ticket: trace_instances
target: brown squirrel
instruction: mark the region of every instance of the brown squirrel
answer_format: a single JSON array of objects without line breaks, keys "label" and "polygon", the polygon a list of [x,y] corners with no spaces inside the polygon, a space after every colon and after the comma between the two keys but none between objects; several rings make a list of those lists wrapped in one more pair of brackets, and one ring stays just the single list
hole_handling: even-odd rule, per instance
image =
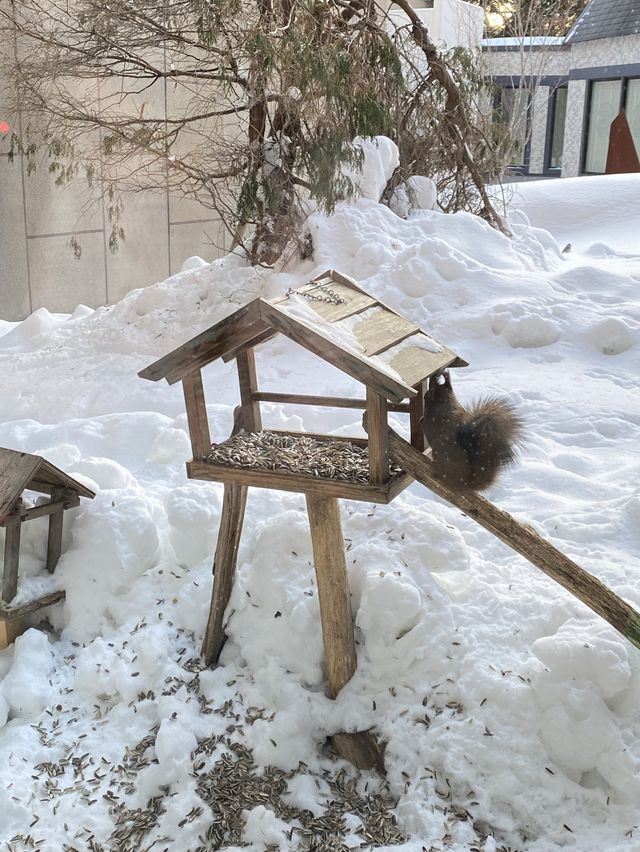
[{"label": "brown squirrel", "polygon": [[500,398],[491,396],[478,400],[470,409],[466,409],[455,396],[448,370],[430,378],[425,398],[424,432],[432,451],[434,473],[451,488],[458,490],[484,490],[494,482],[501,470],[515,461],[517,448],[523,441],[523,422],[509,402]]}]

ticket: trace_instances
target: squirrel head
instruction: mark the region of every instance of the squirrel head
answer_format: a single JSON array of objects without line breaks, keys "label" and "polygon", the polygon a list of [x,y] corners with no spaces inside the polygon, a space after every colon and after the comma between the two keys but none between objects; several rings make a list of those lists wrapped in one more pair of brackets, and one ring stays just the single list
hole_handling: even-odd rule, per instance
[{"label": "squirrel head", "polygon": [[446,400],[450,400],[453,393],[449,371],[445,370],[440,373],[435,374],[429,378],[428,387],[425,397],[425,403],[428,405],[433,405]]}]

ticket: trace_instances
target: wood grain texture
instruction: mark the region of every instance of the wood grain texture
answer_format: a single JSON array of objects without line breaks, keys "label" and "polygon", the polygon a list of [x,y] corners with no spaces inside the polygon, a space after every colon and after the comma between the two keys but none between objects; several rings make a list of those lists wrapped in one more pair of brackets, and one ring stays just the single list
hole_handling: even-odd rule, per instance
[{"label": "wood grain texture", "polygon": [[356,670],[356,657],[353,621],[347,575],[346,561],[338,499],[307,494],[306,499],[310,526],[315,570],[317,581],[325,657],[330,696],[334,699]]},{"label": "wood grain texture", "polygon": [[0,619],[10,621],[14,621],[38,610],[59,602],[65,598],[65,592],[62,590],[58,590],[18,605],[14,606],[0,599]]},{"label": "wood grain texture", "polygon": [[233,360],[242,352],[249,348],[253,348],[271,339],[277,335],[277,332],[270,328],[266,328],[263,332],[257,335],[227,351],[221,356],[224,363],[227,363]]},{"label": "wood grain texture", "polygon": [[199,371],[184,378],[182,382],[189,430],[193,456],[194,460],[200,460],[206,457],[211,449],[211,441],[203,386],[201,373]]},{"label": "wood grain texture", "polygon": [[207,666],[213,666],[217,664],[225,640],[224,625],[224,616],[232,590],[246,504],[247,490],[245,486],[233,483],[225,485],[222,512],[213,568],[214,577],[210,609],[202,647],[202,655]]},{"label": "wood grain texture", "polygon": [[320,332],[307,322],[291,315],[279,307],[263,300],[259,300],[261,314],[268,323],[302,346],[392,401],[400,402],[415,395],[415,390],[410,386],[377,368],[367,359],[356,352],[344,348]]},{"label": "wood grain texture", "polygon": [[13,643],[19,634],[20,635],[24,630],[24,625],[18,620],[6,621],[0,619],[0,650],[3,650]]},{"label": "wood grain texture", "polygon": [[[61,499],[56,499],[51,502],[28,508],[23,507],[5,516],[3,521],[0,521],[0,527],[18,521],[26,521],[45,516],[70,508],[80,505],[80,499],[77,495],[73,494],[67,489],[60,489],[65,492]],[[53,493],[57,489],[52,489]]]},{"label": "wood grain texture", "polygon": [[375,485],[387,482],[389,478],[388,429],[386,399],[368,388],[367,395],[368,443],[369,465],[369,481]]},{"label": "wood grain texture", "polygon": [[[295,394],[289,394],[270,392],[258,392],[253,396],[256,400],[260,401],[296,405],[303,405],[363,410],[367,408],[367,399],[362,399]],[[407,413],[410,411],[410,403],[395,403],[387,402],[388,411]]]},{"label": "wood grain texture", "polygon": [[390,499],[389,495],[397,477],[381,485],[345,481],[299,474],[278,473],[252,468],[233,467],[203,462],[192,461],[187,463],[187,474],[189,478],[215,482],[234,483],[255,487],[301,493],[308,493],[358,501],[386,504]]},{"label": "wood grain texture", "polygon": [[[450,366],[463,366],[467,364],[453,352],[445,347],[441,351],[436,353],[414,346],[407,345],[388,361],[391,354],[388,350],[385,358],[393,369],[401,376],[403,381],[414,387],[424,380]],[[417,340],[421,335],[416,335]]]},{"label": "wood grain texture", "polygon": [[[238,333],[242,333],[260,319],[257,300],[253,300],[218,323],[191,339],[139,372],[139,377],[153,381],[165,378],[171,383],[180,380],[183,376],[198,370],[230,348],[228,340]],[[211,355],[217,351],[218,355]]]},{"label": "wood grain texture", "polygon": [[50,494],[54,488],[67,488],[69,493],[91,498],[95,496],[94,492],[72,478],[42,457],[5,448],[0,448],[0,525],[12,511],[17,500],[25,489],[43,493]]},{"label": "wood grain texture", "polygon": [[11,512],[16,500],[22,493],[41,465],[42,459],[37,456],[0,447],[0,521]]},{"label": "wood grain texture", "polygon": [[349,761],[357,768],[361,770],[375,769],[384,775],[384,749],[375,737],[372,731],[367,730],[351,733],[335,733],[331,739],[334,750],[342,758]]},{"label": "wood grain texture", "polygon": [[601,582],[543,538],[530,527],[520,522],[475,492],[454,492],[434,476],[431,461],[390,429],[390,451],[392,458],[418,481],[458,508],[562,586],[599,615],[633,644],[640,649],[640,614]]},{"label": "wood grain texture", "polygon": [[54,571],[60,557],[62,546],[63,518],[64,503],[61,499],[65,495],[55,488],[52,496],[57,508],[49,515],[46,568],[51,573]]},{"label": "wood grain texture", "polygon": [[257,380],[254,349],[249,349],[239,353],[236,360],[237,365],[242,414],[242,422],[245,430],[249,432],[256,432],[262,430],[262,423],[259,402],[254,398],[257,391]]},{"label": "wood grain texture", "polygon": [[394,312],[382,308],[370,316],[365,316],[353,326],[353,333],[361,346],[366,356],[373,356],[400,342],[418,331],[420,327]]},{"label": "wood grain texture", "polygon": [[8,524],[5,529],[4,562],[2,580],[2,597],[3,601],[10,603],[17,593],[21,525],[19,522]]},{"label": "wood grain texture", "polygon": [[[376,299],[357,287],[347,279],[339,280],[331,276],[332,270],[316,278],[313,282],[297,289],[296,292],[302,296],[306,293],[324,298],[324,294],[320,287],[325,286],[333,292],[338,298],[343,299],[342,303],[336,304],[332,301],[307,300],[310,307],[317,313],[319,317],[328,322],[335,322],[363,311],[377,304]],[[275,304],[285,309],[289,300],[289,295],[271,301]]]}]

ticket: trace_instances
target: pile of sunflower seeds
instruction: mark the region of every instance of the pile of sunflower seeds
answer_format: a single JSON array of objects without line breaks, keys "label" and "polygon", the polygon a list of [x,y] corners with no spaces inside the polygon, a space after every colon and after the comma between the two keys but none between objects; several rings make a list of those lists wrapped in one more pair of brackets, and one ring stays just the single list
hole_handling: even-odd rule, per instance
[{"label": "pile of sunflower seeds", "polygon": [[270,765],[260,772],[254,762],[252,752],[242,744],[226,742],[228,749],[208,772],[196,772],[198,794],[211,810],[211,821],[195,852],[207,852],[233,844],[242,845],[242,833],[245,823],[245,812],[260,804],[271,810],[281,819],[292,825],[287,838],[302,852],[346,852],[354,846],[344,843],[347,832],[345,815],[356,814],[362,823],[356,833],[362,837],[358,849],[369,848],[383,844],[392,845],[403,844],[408,838],[397,828],[397,820],[392,810],[396,802],[381,792],[358,794],[355,778],[349,778],[344,769],[335,776],[328,772],[324,775],[331,790],[331,798],[324,813],[315,816],[308,810],[295,807],[286,802],[287,780],[298,774],[305,774],[308,770],[304,764],[287,773]]},{"label": "pile of sunflower seeds", "polygon": [[[254,468],[280,473],[291,473],[365,483],[369,481],[368,449],[345,441],[322,440],[303,435],[292,435],[261,431],[252,433],[240,433],[220,444],[214,445],[206,461],[216,464]],[[401,473],[401,468],[394,463],[390,463],[389,472],[391,476]]]}]

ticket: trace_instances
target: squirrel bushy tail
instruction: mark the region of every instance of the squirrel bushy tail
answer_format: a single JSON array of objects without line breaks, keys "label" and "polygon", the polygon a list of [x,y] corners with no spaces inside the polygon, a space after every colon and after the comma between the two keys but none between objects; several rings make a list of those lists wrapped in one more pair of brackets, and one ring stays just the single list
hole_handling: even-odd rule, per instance
[{"label": "squirrel bushy tail", "polygon": [[432,452],[434,471],[438,477],[450,487],[459,490],[483,490],[493,483],[502,469],[515,461],[518,446],[523,442],[523,423],[511,403],[498,397],[490,396],[476,401],[470,409],[466,409],[456,398],[448,371],[431,377],[425,397],[424,431]]}]

